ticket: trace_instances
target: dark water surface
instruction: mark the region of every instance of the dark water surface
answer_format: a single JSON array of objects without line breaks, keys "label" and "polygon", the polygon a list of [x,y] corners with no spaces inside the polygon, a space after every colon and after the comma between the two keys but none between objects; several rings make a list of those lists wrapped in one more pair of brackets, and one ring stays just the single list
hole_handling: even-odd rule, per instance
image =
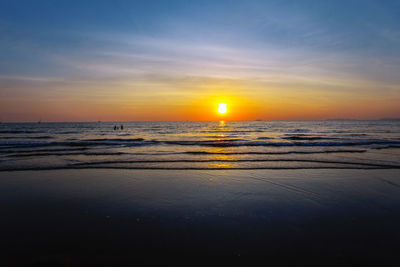
[{"label": "dark water surface", "polygon": [[[70,169],[75,168],[163,169],[295,169],[332,168],[350,169],[400,168],[400,121],[231,121],[224,122],[172,122],[88,123],[0,123],[0,170]],[[114,126],[120,126],[122,123],[125,128],[114,130]]]}]

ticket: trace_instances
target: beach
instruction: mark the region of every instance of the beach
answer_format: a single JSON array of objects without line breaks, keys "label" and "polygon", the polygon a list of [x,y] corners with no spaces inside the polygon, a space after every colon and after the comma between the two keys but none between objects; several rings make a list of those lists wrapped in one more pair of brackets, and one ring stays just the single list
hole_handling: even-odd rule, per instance
[{"label": "beach", "polygon": [[161,0],[143,1],[50,1],[0,0],[0,266],[275,266],[400,266],[400,0],[302,1],[248,0],[190,1]]},{"label": "beach", "polygon": [[322,265],[326,266],[383,265],[398,265],[400,261],[398,253],[400,241],[400,179],[398,169],[370,170],[319,169],[307,170],[144,170],[89,169],[85,170],[1,171],[0,187],[1,237],[1,265],[78,265],[82,264],[109,265],[121,264],[130,265],[210,265],[214,264],[243,265],[255,264],[270,265]]}]

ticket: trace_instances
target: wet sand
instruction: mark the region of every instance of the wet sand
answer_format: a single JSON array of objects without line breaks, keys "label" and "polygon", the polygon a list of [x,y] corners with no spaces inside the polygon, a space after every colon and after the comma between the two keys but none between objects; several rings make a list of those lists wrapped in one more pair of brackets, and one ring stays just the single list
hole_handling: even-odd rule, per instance
[{"label": "wet sand", "polygon": [[1,264],[34,265],[116,264],[139,265],[206,265],[214,264],[313,265],[336,266],[373,265],[400,265],[400,170],[199,170],[123,170],[86,170],[21,171],[0,173],[0,258]]}]

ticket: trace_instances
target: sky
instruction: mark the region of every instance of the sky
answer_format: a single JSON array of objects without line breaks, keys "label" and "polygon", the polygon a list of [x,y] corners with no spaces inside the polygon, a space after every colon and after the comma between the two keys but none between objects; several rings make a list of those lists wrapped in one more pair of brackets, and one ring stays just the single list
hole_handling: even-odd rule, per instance
[{"label": "sky", "polygon": [[[302,120],[343,118],[356,119],[376,119],[400,116],[400,1],[380,0],[312,1],[258,0],[146,1],[48,1],[0,0],[0,121],[148,121],[189,120]],[[222,102],[227,103],[228,111],[224,116],[217,113],[217,105]]]}]

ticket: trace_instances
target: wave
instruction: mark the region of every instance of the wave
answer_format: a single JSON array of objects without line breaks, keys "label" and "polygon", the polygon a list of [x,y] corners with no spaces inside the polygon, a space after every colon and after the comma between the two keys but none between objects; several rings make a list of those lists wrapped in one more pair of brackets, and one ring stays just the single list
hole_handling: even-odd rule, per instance
[{"label": "wave", "polygon": [[248,146],[259,146],[276,147],[299,146],[317,146],[321,147],[332,146],[355,146],[378,145],[400,145],[400,141],[373,140],[371,141],[359,141],[325,142],[274,142],[252,141],[237,141],[239,142],[231,141],[211,141],[205,140],[207,141],[164,141],[165,145],[166,144],[189,146],[206,146],[225,147]]},{"label": "wave", "polygon": [[143,155],[152,156],[175,155],[183,155],[187,154],[194,155],[280,155],[301,154],[305,154],[309,155],[316,154],[348,153],[363,153],[368,150],[339,150],[317,151],[295,151],[273,152],[255,152],[251,151],[247,152],[219,152],[197,151],[173,152],[144,153],[136,152],[131,153],[127,152],[85,152],[88,148],[79,148],[77,149],[58,149],[50,150],[52,149],[32,150],[6,150],[0,151],[0,153],[5,154],[11,154],[6,157],[23,157],[46,156],[69,156],[73,155],[92,156],[108,156],[129,155],[136,156]]},{"label": "wave", "polygon": [[365,146],[376,145],[395,146],[400,145],[400,141],[388,140],[343,141],[331,142],[272,142],[257,141],[227,140],[196,140],[192,141],[188,140],[175,140],[177,141],[169,140],[165,141],[155,140],[146,140],[142,138],[127,139],[113,138],[105,138],[103,139],[87,139],[75,141],[47,142],[36,142],[14,141],[10,141],[0,142],[0,148],[21,147],[32,147],[55,146],[80,147],[91,146],[134,146],[157,145],[169,145],[192,146],[226,147],[260,146],[269,147],[287,147],[294,146],[317,147],[329,147],[352,146]]},{"label": "wave", "polygon": [[47,170],[90,169],[115,169],[142,170],[290,170],[325,169],[352,169],[356,170],[391,169],[400,169],[400,166],[382,165],[373,165],[375,166],[362,165],[355,163],[356,164],[338,165],[331,165],[309,166],[215,166],[217,167],[209,166],[188,166],[190,167],[182,166],[148,166],[142,165],[132,166],[121,166],[87,165],[76,165],[54,166],[44,166],[13,168],[14,167],[4,168],[0,168],[0,172],[21,171],[40,171]]},{"label": "wave", "polygon": [[341,136],[345,136],[356,137],[364,136],[368,136],[368,134],[360,133],[354,133],[352,134],[345,134]]},{"label": "wave", "polygon": [[70,156],[74,155],[91,156],[116,156],[120,155],[129,154],[130,153],[120,152],[72,152],[68,152],[64,151],[65,152],[51,152],[37,153],[39,152],[33,153],[17,153],[10,155],[6,156],[9,157],[28,157],[47,156]]},{"label": "wave", "polygon": [[23,134],[29,133],[27,134],[36,133],[43,133],[43,131],[39,131],[23,130],[0,130],[0,134],[20,134],[25,133]]},{"label": "wave", "polygon": [[12,141],[8,142],[0,142],[0,147],[4,147],[8,148],[13,147],[33,147],[48,146],[56,143],[54,142],[27,142]]},{"label": "wave", "polygon": [[64,166],[58,167],[30,167],[17,169],[17,168],[0,169],[0,172],[28,171],[40,171],[63,170],[68,170],[91,169],[106,169],[129,170],[308,170],[313,169],[318,170],[335,169],[360,170],[365,170],[384,169],[388,168],[373,167],[351,166],[344,167],[336,166],[320,166],[308,167],[304,166],[294,167],[280,167],[276,166],[272,167],[227,167],[220,168],[206,167],[166,167],[158,166],[160,167],[134,166],[82,166],[78,167]]},{"label": "wave", "polygon": [[91,139],[74,141],[72,140],[68,141],[54,142],[34,142],[16,141],[12,141],[0,142],[0,147],[8,147],[6,148],[15,147],[33,147],[54,146],[80,147],[91,146],[96,146],[107,145],[114,146],[112,145],[119,146],[123,145],[130,146],[134,146],[154,144],[154,141],[146,141],[140,137],[135,139]]},{"label": "wave", "polygon": [[299,129],[294,129],[293,132],[310,132],[310,130],[308,129],[303,129],[297,128]]},{"label": "wave", "polygon": [[28,153],[47,152],[63,152],[63,153],[71,151],[81,151],[88,150],[88,148],[86,147],[80,147],[76,148],[63,148],[45,149],[22,149],[18,148],[17,150],[6,150],[10,148],[2,149],[0,147],[0,153],[6,154],[9,153]]},{"label": "wave", "polygon": [[323,137],[319,136],[285,136],[287,137],[282,137],[282,139],[291,140],[304,140],[308,141],[317,140],[337,140],[338,138]]},{"label": "wave", "polygon": [[207,130],[199,131],[199,133],[235,133],[235,134],[258,133],[265,132],[262,130],[237,130],[221,129],[217,129],[215,130]]},{"label": "wave", "polygon": [[400,145],[389,145],[380,147],[373,148],[378,150],[383,149],[387,149],[396,148],[400,148]]},{"label": "wave", "polygon": [[0,139],[52,139],[55,137],[49,136],[0,136]]},{"label": "wave", "polygon": [[254,151],[248,152],[218,152],[198,151],[189,151],[183,153],[190,154],[199,154],[220,155],[276,155],[297,154],[315,154],[336,153],[363,153],[368,151],[366,150],[328,150],[326,151],[293,151],[273,152],[252,152]]},{"label": "wave", "polygon": [[61,132],[57,132],[57,134],[78,134],[81,132],[73,131],[65,131]]},{"label": "wave", "polygon": [[[232,138],[224,136],[208,136],[206,137],[212,140],[204,140],[207,141],[213,141],[211,142],[216,141],[245,141],[245,139],[236,138]],[[213,140],[216,139],[218,140]]]},{"label": "wave", "polygon": [[217,159],[205,159],[201,160],[183,159],[174,159],[172,160],[125,160],[105,161],[85,162],[72,164],[69,166],[87,166],[91,165],[112,164],[142,163],[199,163],[222,162],[231,162],[235,163],[242,162],[292,162],[315,163],[332,164],[351,165],[355,165],[375,167],[386,168],[391,168],[400,169],[400,165],[386,164],[381,164],[362,162],[336,161],[325,160],[303,159]]},{"label": "wave", "polygon": [[95,139],[86,139],[82,140],[83,142],[87,141],[88,142],[133,142],[144,141],[144,139],[143,138],[123,139],[125,138],[99,138]]}]

